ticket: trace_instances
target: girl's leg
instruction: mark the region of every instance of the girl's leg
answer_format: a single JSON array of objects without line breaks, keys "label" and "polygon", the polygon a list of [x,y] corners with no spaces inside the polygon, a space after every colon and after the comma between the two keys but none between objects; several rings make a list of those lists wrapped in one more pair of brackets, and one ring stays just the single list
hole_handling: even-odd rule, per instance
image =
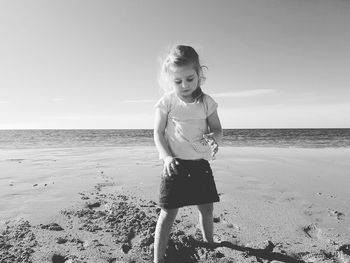
[{"label": "girl's leg", "polygon": [[163,262],[164,260],[165,253],[169,238],[172,226],[178,211],[178,209],[162,209],[159,216],[156,226],[155,232],[154,251],[154,262],[157,263]]},{"label": "girl's leg", "polygon": [[197,205],[199,212],[199,224],[202,232],[203,238],[205,242],[213,243],[213,227],[214,229],[213,222],[213,203],[206,203],[208,204]]}]

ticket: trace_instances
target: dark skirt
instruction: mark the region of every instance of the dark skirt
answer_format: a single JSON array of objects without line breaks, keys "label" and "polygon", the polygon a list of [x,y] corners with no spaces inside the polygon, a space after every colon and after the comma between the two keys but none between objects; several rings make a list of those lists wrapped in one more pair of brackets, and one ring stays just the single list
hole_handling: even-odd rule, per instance
[{"label": "dark skirt", "polygon": [[165,177],[162,173],[160,187],[159,206],[166,209],[171,209],[191,205],[195,205],[218,202],[219,198],[212,172],[209,162],[205,160],[185,160],[177,159],[179,163],[177,166],[178,174],[170,177]]}]

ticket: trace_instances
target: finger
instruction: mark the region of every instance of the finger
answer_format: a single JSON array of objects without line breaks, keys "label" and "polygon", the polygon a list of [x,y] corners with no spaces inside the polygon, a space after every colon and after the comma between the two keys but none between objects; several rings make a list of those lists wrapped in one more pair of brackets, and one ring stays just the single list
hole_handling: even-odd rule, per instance
[{"label": "finger", "polygon": [[167,165],[164,165],[164,173],[166,177],[167,177],[171,176],[171,172],[169,168],[169,164],[165,164]]},{"label": "finger", "polygon": [[166,168],[168,176],[171,176],[172,174],[172,172],[170,166],[171,165],[167,166],[167,170]]},{"label": "finger", "polygon": [[172,170],[174,175],[178,174],[178,170],[176,166],[174,165]]},{"label": "finger", "polygon": [[176,176],[178,174],[178,170],[177,165],[181,164],[175,159],[173,165],[172,164],[173,172]]},{"label": "finger", "polygon": [[172,173],[173,175],[177,175],[178,173],[178,171],[177,166],[175,161],[172,165]]}]

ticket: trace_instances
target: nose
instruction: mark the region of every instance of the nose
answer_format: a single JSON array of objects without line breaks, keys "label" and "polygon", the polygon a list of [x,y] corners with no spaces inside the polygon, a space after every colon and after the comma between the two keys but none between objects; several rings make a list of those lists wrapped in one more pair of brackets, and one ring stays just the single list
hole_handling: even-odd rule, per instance
[{"label": "nose", "polygon": [[182,86],[184,89],[188,88],[188,83],[185,81],[182,82]]}]

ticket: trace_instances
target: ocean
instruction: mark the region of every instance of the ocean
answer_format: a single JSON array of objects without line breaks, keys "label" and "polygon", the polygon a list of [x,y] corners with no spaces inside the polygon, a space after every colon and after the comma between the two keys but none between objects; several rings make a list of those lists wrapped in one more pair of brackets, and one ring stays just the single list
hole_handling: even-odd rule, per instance
[{"label": "ocean", "polygon": [[[90,130],[0,130],[0,150],[9,149],[50,148],[92,147],[116,147],[121,146],[154,145],[153,140],[153,130],[149,129],[110,129],[106,130],[98,129],[92,129]],[[223,136],[222,146],[251,147],[278,147],[311,148],[346,148],[350,147],[350,129],[224,129]]]}]

